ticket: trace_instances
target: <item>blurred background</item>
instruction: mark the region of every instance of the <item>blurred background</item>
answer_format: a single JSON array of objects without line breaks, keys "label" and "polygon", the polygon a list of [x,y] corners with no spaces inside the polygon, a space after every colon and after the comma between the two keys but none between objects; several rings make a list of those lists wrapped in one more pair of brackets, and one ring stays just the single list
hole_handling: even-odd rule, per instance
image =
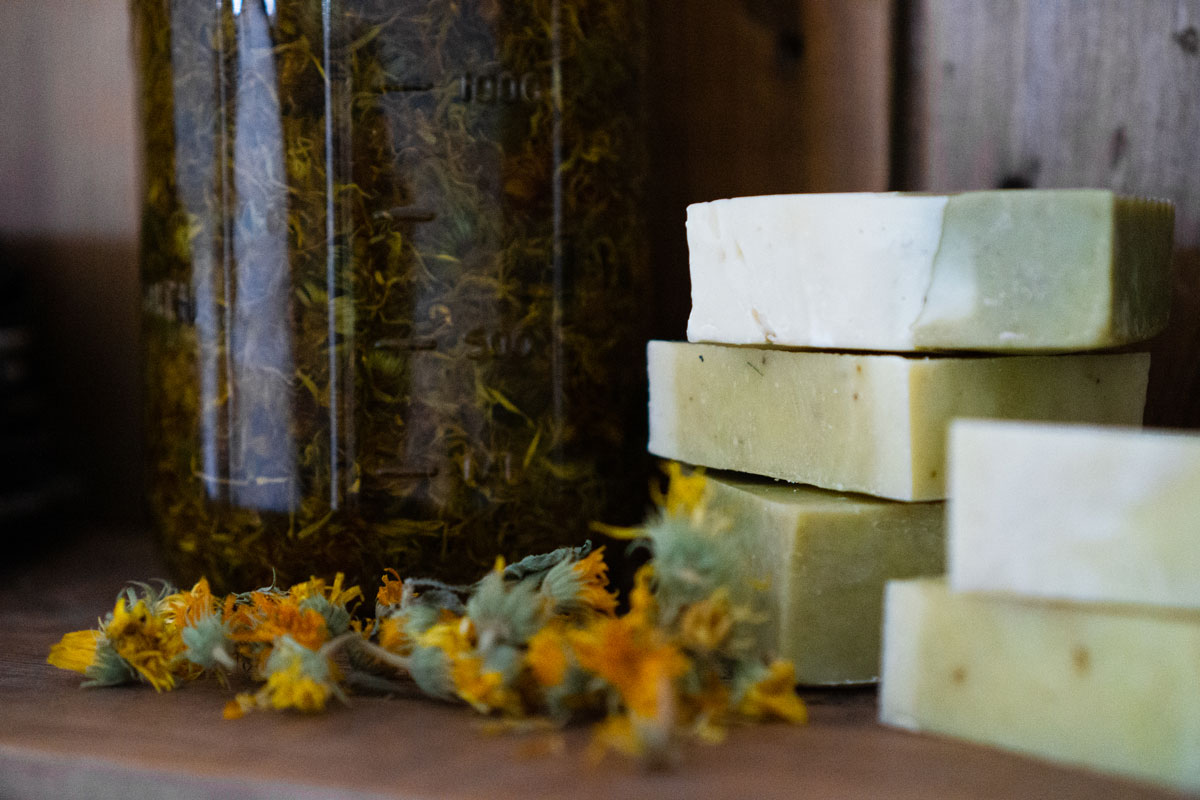
[{"label": "blurred background", "polygon": [[[687,203],[737,195],[789,192],[1095,186],[1168,198],[1177,204],[1176,302],[1171,328],[1156,342],[1148,423],[1180,427],[1200,425],[1200,0],[681,0],[651,5],[650,136],[653,175],[646,213],[654,234],[656,337],[682,338],[689,301],[683,221]],[[39,509],[82,508],[90,522],[142,522],[137,278],[138,156],[136,95],[125,0],[2,0],[0,9],[0,258],[0,531]]]}]

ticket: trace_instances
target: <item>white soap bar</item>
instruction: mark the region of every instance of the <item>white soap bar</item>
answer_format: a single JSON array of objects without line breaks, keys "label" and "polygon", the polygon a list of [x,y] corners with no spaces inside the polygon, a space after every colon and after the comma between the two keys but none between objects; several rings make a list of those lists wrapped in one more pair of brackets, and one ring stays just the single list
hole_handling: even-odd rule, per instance
[{"label": "white soap bar", "polygon": [[880,717],[885,724],[971,740],[1061,762],[1139,778],[1183,789],[1200,790],[1200,612],[1039,603],[952,592],[937,578],[890,582],[886,591]]},{"label": "white soap bar", "polygon": [[945,452],[949,423],[956,417],[988,417],[1137,425],[1142,418],[1150,356],[1134,354],[953,358],[914,358],[891,355],[838,354],[654,341],[648,347],[649,387],[649,450],[657,455],[707,467],[735,470],[841,491],[854,491],[900,500],[933,500],[945,498]]},{"label": "white soap bar", "polygon": [[890,579],[941,574],[944,570],[944,503],[900,503],[725,473],[709,473],[710,512],[728,521],[727,536],[735,538],[744,580],[764,584],[764,617],[756,627],[760,652],[794,661],[797,682],[807,685],[869,683],[878,679],[884,584]]},{"label": "white soap bar", "polygon": [[939,350],[1021,351],[1063,351],[1100,348],[1145,340],[1165,326],[1169,304],[1169,273],[1174,211],[1168,203],[1118,196],[1106,190],[1008,190],[951,194],[820,194],[744,197],[691,205],[687,217],[693,307],[687,333],[689,341],[888,351]]},{"label": "white soap bar", "polygon": [[1130,429],[1043,425],[987,421],[959,421],[953,425],[949,455],[949,576],[953,589],[1002,592],[1086,601],[1152,604],[1200,609],[1200,436]]}]

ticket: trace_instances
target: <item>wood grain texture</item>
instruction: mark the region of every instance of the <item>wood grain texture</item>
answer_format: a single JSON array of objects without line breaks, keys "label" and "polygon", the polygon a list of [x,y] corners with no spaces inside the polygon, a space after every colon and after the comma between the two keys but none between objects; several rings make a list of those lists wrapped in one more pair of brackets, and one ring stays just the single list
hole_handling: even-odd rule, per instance
[{"label": "wood grain texture", "polygon": [[1152,344],[1153,363],[1147,413],[1148,424],[1200,427],[1200,146],[1200,0],[1010,0],[982,3],[972,0],[914,0],[903,23],[908,55],[901,98],[905,149],[898,178],[901,188],[948,191],[1006,186],[1099,187],[1169,199],[1176,204],[1176,293],[1170,329]]},{"label": "wood grain texture", "polygon": [[58,427],[54,434],[71,449],[66,460],[81,479],[90,511],[109,518],[140,519],[142,511],[138,353],[139,298],[137,260],[138,196],[136,110],[127,0],[2,0],[0,7],[0,151],[0,265],[22,269],[36,288],[34,329],[49,396],[42,401]]},{"label": "wood grain texture", "polygon": [[893,0],[689,0],[681,3],[648,3],[651,47],[649,73],[652,176],[648,209],[658,274],[655,304],[661,314],[653,332],[657,338],[683,338],[689,305],[684,217],[687,204],[733,196],[816,191],[877,191],[887,187],[889,164]]},{"label": "wood grain texture", "polygon": [[812,720],[806,727],[763,725],[734,729],[723,745],[686,747],[674,771],[649,774],[616,756],[594,765],[586,756],[589,733],[582,725],[560,733],[490,736],[481,729],[481,719],[466,708],[414,698],[354,698],[352,706],[314,717],[261,713],[230,723],[219,716],[231,690],[200,682],[170,694],[156,694],[145,686],[80,691],[77,676],[45,665],[48,649],[65,631],[91,626],[126,578],[155,576],[161,567],[142,538],[98,531],[34,564],[3,566],[0,593],[0,797],[106,800],[110,798],[496,798],[796,798],[884,797],[905,800],[1019,798],[1067,800],[1117,796],[1134,800],[1175,797],[1164,790],[1050,765],[980,747],[887,729],[875,724],[875,698],[870,691],[826,691],[808,695]]},{"label": "wood grain texture", "polygon": [[121,0],[3,0],[0,4],[0,109],[0,188],[0,234],[135,239],[138,221],[136,112],[133,85],[133,62],[129,52],[128,3]]}]

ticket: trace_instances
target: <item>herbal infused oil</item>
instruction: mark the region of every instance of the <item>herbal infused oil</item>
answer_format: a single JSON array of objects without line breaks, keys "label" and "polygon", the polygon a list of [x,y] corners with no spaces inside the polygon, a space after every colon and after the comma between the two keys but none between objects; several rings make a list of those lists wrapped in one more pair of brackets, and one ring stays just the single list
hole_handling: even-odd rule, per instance
[{"label": "herbal infused oil", "polygon": [[590,520],[619,521],[639,517],[645,395],[640,316],[647,278],[638,183],[644,169],[638,101],[640,14],[634,3],[615,0],[432,0],[133,0],[141,81],[145,161],[142,262],[151,508],[170,564],[181,580],[205,574],[223,589],[344,570],[357,580],[374,579],[383,568],[456,580],[476,577],[499,553],[511,558],[583,539]]}]

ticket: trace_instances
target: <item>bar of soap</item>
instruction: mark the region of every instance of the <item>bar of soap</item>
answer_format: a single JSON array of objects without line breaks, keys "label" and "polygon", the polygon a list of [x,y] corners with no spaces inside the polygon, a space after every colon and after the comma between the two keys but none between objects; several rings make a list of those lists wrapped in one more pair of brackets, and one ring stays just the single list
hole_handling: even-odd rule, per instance
[{"label": "bar of soap", "polygon": [[841,491],[854,491],[900,500],[933,500],[945,498],[945,451],[948,425],[954,417],[988,417],[1139,425],[1142,418],[1150,356],[1136,353],[1123,354],[957,358],[929,358],[791,351],[660,341],[648,345],[649,391],[649,450],[657,455],[704,466],[756,474]]},{"label": "bar of soap", "polygon": [[711,508],[731,521],[728,535],[736,537],[748,580],[764,580],[767,618],[758,628],[760,652],[793,660],[798,682],[809,685],[867,683],[878,680],[884,585],[888,579],[940,574],[944,571],[944,503],[900,503],[723,473],[709,473]]},{"label": "bar of soap", "polygon": [[940,579],[918,579],[889,583],[886,594],[880,720],[886,724],[975,741],[1073,765],[1086,766],[1190,790],[1200,789],[1200,680],[1196,666],[1200,646],[1200,612],[1038,603],[950,592]]},{"label": "bar of soap", "polygon": [[1149,604],[1200,609],[1200,435],[1137,430],[965,420],[953,424],[949,457],[950,519],[949,559],[951,584],[954,589],[1018,594],[1098,602]]},{"label": "bar of soap", "polygon": [[891,351],[940,350],[1015,351],[1061,351],[1100,348],[1145,340],[1165,327],[1169,304],[1169,269],[1175,217],[1170,203],[1116,195],[1107,190],[1004,190],[942,195],[900,193],[760,196],[721,200],[688,206],[687,221],[693,304],[687,335],[689,341]]}]

